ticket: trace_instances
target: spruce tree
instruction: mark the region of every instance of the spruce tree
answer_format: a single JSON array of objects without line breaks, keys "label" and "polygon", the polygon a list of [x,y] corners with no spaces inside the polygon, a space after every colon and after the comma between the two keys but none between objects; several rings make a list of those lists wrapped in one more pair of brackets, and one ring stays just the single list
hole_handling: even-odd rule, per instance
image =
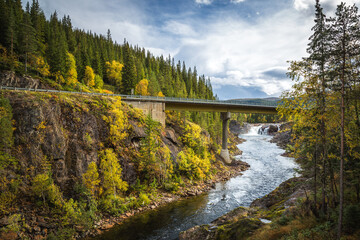
[{"label": "spruce tree", "polygon": [[359,29],[359,21],[358,10],[356,6],[346,6],[345,3],[341,3],[337,8],[335,18],[330,19],[331,26],[329,35],[331,42],[330,63],[333,68],[332,72],[333,80],[331,88],[335,91],[340,92],[341,96],[341,103],[340,107],[341,111],[340,152],[340,169],[339,173],[340,177],[340,189],[338,229],[338,239],[340,239],[342,234],[343,213],[344,203],[344,167],[346,142],[345,135],[345,103],[347,92],[351,84],[351,79],[358,76],[353,75],[353,69],[357,67],[355,64],[360,55],[359,53],[360,45],[358,38],[360,30]]}]

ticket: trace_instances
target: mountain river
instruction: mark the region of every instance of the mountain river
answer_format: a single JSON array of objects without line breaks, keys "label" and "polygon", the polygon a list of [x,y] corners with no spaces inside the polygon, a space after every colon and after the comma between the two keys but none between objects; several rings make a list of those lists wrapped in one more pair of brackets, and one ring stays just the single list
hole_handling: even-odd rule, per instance
[{"label": "mountain river", "polygon": [[260,127],[253,126],[248,134],[239,135],[247,141],[238,146],[244,153],[235,159],[239,159],[250,164],[250,168],[240,176],[235,177],[226,182],[217,183],[214,189],[205,194],[174,202],[153,210],[147,211],[126,219],[123,224],[119,225],[96,237],[95,239],[116,239],[125,240],[142,239],[146,240],[161,239],[178,239],[179,233],[196,225],[208,224],[215,219],[240,206],[249,206],[252,201],[265,195],[273,190],[284,181],[294,176],[296,165],[292,158],[284,157],[280,155],[285,151],[276,146],[275,142],[270,144],[271,136],[257,134]]}]

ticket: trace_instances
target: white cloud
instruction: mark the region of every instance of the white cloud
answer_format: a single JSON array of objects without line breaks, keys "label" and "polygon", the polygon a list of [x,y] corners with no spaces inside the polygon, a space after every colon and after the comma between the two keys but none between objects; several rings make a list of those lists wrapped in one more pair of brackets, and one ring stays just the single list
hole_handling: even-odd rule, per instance
[{"label": "white cloud", "polygon": [[176,35],[185,36],[190,36],[195,35],[195,33],[191,26],[188,25],[183,23],[172,20],[171,20],[167,22],[166,23],[163,29],[168,32],[172,33]]},{"label": "white cloud", "polygon": [[[186,38],[182,39],[182,46],[177,57],[179,59],[186,59],[186,63],[196,64],[199,73],[204,73],[211,78],[215,89],[221,86],[231,85],[234,86],[257,87],[267,94],[272,95],[280,95],[282,91],[290,88],[291,84],[291,80],[285,77],[285,73],[288,66],[287,60],[297,60],[306,55],[306,48],[311,31],[310,30],[313,23],[312,18],[306,18],[294,10],[288,9],[279,12],[272,16],[260,18],[257,22],[253,22],[249,23],[239,19],[230,18],[226,19],[219,18],[214,23],[205,25],[198,25],[195,30],[203,29],[200,33],[201,38]],[[279,74],[269,75],[263,74],[270,71],[280,72],[284,75],[279,77]]]},{"label": "white cloud", "polygon": [[244,0],[229,0],[233,3],[240,3],[246,1]]},{"label": "white cloud", "polygon": [[[320,4],[321,4],[325,11],[325,12],[329,12],[331,15],[334,10],[335,10],[337,5],[338,5],[342,2],[344,2],[349,5],[351,5],[355,3],[360,3],[360,1],[358,0],[320,0]],[[315,2],[314,0],[294,0],[294,8],[299,11],[301,11],[310,9],[314,8]]]},{"label": "white cloud", "polygon": [[198,4],[203,4],[208,5],[212,3],[212,0],[196,0],[194,1]]}]

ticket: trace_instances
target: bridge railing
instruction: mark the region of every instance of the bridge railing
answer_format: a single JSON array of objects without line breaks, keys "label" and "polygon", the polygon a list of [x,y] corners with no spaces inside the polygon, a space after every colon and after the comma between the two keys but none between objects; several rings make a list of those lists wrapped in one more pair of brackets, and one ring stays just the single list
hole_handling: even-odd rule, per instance
[{"label": "bridge railing", "polygon": [[280,101],[271,101],[263,99],[250,99],[228,100],[214,100],[204,99],[190,98],[168,97],[150,96],[132,95],[116,94],[98,93],[94,92],[90,93],[86,92],[78,92],[58,90],[43,89],[29,88],[21,88],[4,86],[0,86],[0,91],[1,89],[8,90],[31,91],[41,92],[58,93],[79,94],[83,95],[102,96],[108,96],[112,97],[115,96],[119,96],[125,100],[137,100],[142,101],[146,100],[150,101],[169,102],[189,103],[208,104],[234,105],[245,106],[273,107],[277,107],[280,103]]}]

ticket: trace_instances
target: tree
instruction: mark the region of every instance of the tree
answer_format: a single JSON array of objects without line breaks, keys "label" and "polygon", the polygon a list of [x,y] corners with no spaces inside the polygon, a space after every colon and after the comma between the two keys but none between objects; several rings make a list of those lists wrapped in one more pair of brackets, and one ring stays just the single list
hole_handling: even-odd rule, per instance
[{"label": "tree", "polygon": [[100,75],[96,74],[95,75],[95,80],[94,78],[95,84],[95,88],[98,89],[102,89],[104,84],[103,80]]},{"label": "tree", "polygon": [[67,52],[66,65],[65,83],[70,86],[74,86],[77,82],[77,75],[76,66],[76,62],[75,58],[71,53]]},{"label": "tree", "polygon": [[100,183],[99,175],[97,166],[95,162],[91,162],[88,166],[88,168],[86,172],[82,175],[83,182],[86,188],[90,191],[93,196],[97,195],[95,194],[97,190]]},{"label": "tree", "polygon": [[358,39],[360,35],[358,10],[356,6],[354,5],[350,7],[346,6],[344,2],[337,6],[336,17],[330,19],[331,24],[330,33],[332,50],[331,48],[330,62],[333,67],[332,73],[333,77],[332,89],[341,93],[341,125],[340,158],[340,202],[339,209],[338,232],[338,239],[341,239],[342,229],[342,223],[344,200],[344,172],[345,150],[345,103],[345,98],[350,84],[350,80],[353,76],[350,74],[354,72],[352,69],[356,68],[355,64],[356,62],[356,58],[360,54],[358,50],[360,46]]},{"label": "tree", "polygon": [[[315,24],[312,28],[313,34],[310,38],[307,51],[310,55],[306,60],[311,64],[311,74],[314,75],[310,78],[315,81],[312,86],[308,86],[307,91],[316,102],[316,106],[317,110],[315,118],[319,120],[315,127],[321,132],[321,138],[317,144],[317,152],[315,154],[316,158],[320,157],[322,162],[322,213],[325,214],[326,208],[326,171],[327,167],[326,162],[328,158],[327,155],[326,130],[326,93],[329,74],[328,70],[326,69],[328,65],[327,61],[329,54],[329,50],[330,46],[328,34],[329,34],[329,27],[325,24],[326,17],[323,13],[319,0],[317,0],[315,7]],[[315,182],[315,191],[314,195],[315,201],[315,207],[316,205],[316,179]],[[315,172],[318,166],[314,165]],[[315,213],[316,213],[316,206],[314,209]]]},{"label": "tree", "polygon": [[109,194],[113,194],[116,199],[117,194],[120,191],[126,191],[128,187],[127,183],[121,179],[122,175],[122,169],[120,165],[116,155],[113,151],[112,149],[107,149],[105,150],[100,152],[100,157],[101,161],[100,165],[100,169],[102,173],[102,185],[105,189],[105,193]]},{"label": "tree", "polygon": [[110,64],[110,62],[106,62],[105,64],[106,70],[106,76],[110,84],[115,85],[120,91],[122,84],[122,70],[124,66],[124,65],[117,61],[113,60]]},{"label": "tree", "polygon": [[130,50],[130,48],[127,43],[124,47],[124,68],[122,78],[122,93],[127,94],[131,94],[132,89],[134,89],[136,84],[137,74],[134,57]]},{"label": "tree", "polygon": [[148,87],[149,83],[147,79],[143,79],[136,85],[135,90],[135,94],[145,96],[150,95],[148,91]]},{"label": "tree", "polygon": [[23,16],[22,29],[21,28],[22,33],[21,37],[21,51],[24,55],[25,59],[25,71],[27,74],[28,55],[36,50],[35,30],[32,25],[30,15],[30,10],[29,3],[27,3],[26,10],[26,11]]},{"label": "tree", "polygon": [[88,86],[88,87],[92,87],[95,86],[95,75],[92,68],[90,66],[86,66],[85,71],[84,79],[83,80],[84,84]]}]

